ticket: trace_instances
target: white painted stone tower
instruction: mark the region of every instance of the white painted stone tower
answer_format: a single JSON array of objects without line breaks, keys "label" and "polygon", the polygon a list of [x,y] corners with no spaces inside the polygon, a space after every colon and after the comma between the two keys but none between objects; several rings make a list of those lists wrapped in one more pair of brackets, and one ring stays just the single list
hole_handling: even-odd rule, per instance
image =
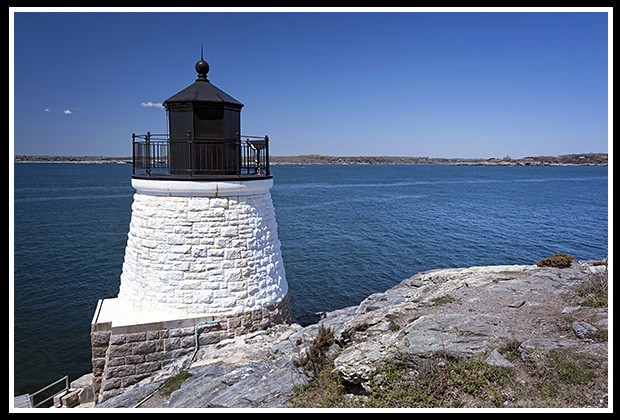
[{"label": "white painted stone tower", "polygon": [[133,179],[132,184],[136,191],[118,299],[128,306],[144,311],[158,311],[179,317],[207,315],[220,316],[231,316],[266,308],[281,302],[286,297],[288,290],[281,256],[274,211],[269,191],[273,183],[272,179],[233,181],[176,181]]},{"label": "white painted stone tower", "polygon": [[240,136],[240,112],[243,105],[210,83],[206,76],[210,67],[202,58],[195,66],[199,76],[194,83],[164,102],[168,118],[168,135],[133,135],[133,167],[132,186],[136,189],[118,297],[100,300],[91,325],[94,383],[99,402],[105,400],[194,349],[194,338],[200,334],[200,343],[213,343],[225,338],[290,320],[291,312],[273,205],[269,191],[273,184],[269,169],[269,137]]}]

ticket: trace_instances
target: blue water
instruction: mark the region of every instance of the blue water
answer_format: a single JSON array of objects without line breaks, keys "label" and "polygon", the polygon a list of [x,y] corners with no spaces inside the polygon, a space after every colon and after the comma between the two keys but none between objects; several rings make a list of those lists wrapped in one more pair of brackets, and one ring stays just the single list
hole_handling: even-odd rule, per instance
[{"label": "blue water", "polygon": [[[273,165],[274,185],[271,191],[294,314],[336,309],[358,303],[371,293],[383,291],[419,271],[436,268],[499,264],[531,264],[556,252],[570,253],[580,259],[602,259],[608,253],[608,167],[464,167],[437,165]],[[90,324],[98,299],[117,296],[134,192],[130,185],[131,165],[63,164],[14,164],[14,359],[15,393],[32,392],[67,374],[72,380],[91,370],[90,357]]]}]

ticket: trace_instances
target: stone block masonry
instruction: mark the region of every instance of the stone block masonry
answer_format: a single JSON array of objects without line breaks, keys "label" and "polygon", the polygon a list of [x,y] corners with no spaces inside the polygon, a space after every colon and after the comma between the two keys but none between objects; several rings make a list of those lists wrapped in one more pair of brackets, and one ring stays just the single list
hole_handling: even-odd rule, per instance
[{"label": "stone block masonry", "polygon": [[216,343],[223,339],[291,320],[291,311],[274,210],[269,190],[273,184],[271,179],[244,181],[219,181],[207,182],[131,179],[135,193],[119,292],[116,298],[100,300],[91,327],[93,386],[97,401],[101,402],[142,380],[193,350],[195,346],[194,328],[202,322],[210,322],[200,328],[200,344]]},{"label": "stone block masonry", "polygon": [[[118,299],[100,300],[91,328],[92,363],[93,367],[93,387],[97,404],[121,393],[127,388],[147,378],[168,365],[193,352],[195,348],[195,339],[197,331],[199,347],[217,343],[221,340],[241,335],[255,330],[264,329],[271,325],[291,322],[291,310],[288,294],[283,300],[269,307],[233,316],[175,319],[141,323],[135,319],[126,325],[114,319],[125,319]],[[155,317],[146,315],[146,319]],[[203,325],[196,326],[203,322],[208,322]]]},{"label": "stone block masonry", "polygon": [[207,314],[232,315],[264,308],[281,300],[288,292],[280,250],[274,211],[269,191],[265,189],[242,195],[237,191],[229,191],[230,196],[165,196],[136,193],[132,207],[132,216],[121,280],[119,297],[132,306],[148,309],[159,308],[180,316]]}]

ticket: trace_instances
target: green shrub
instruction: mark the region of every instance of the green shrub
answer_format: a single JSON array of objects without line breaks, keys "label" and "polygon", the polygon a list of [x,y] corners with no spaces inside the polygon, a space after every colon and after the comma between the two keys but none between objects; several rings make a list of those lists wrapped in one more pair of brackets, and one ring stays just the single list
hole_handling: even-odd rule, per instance
[{"label": "green shrub", "polygon": [[173,392],[179,389],[184,381],[193,376],[186,370],[181,371],[181,372],[165,381],[163,386],[160,391],[162,395],[168,396]]}]

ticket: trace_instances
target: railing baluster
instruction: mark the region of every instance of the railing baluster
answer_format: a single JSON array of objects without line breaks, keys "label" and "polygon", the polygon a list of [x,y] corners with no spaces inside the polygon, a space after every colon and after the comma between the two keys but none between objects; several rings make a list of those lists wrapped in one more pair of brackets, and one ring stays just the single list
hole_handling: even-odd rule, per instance
[{"label": "railing baluster", "polygon": [[135,133],[132,133],[132,175],[135,175],[136,162],[136,158],[135,147],[136,146],[135,141]]},{"label": "railing baluster", "polygon": [[269,157],[269,139],[268,135],[265,135],[265,175],[270,176]]}]

